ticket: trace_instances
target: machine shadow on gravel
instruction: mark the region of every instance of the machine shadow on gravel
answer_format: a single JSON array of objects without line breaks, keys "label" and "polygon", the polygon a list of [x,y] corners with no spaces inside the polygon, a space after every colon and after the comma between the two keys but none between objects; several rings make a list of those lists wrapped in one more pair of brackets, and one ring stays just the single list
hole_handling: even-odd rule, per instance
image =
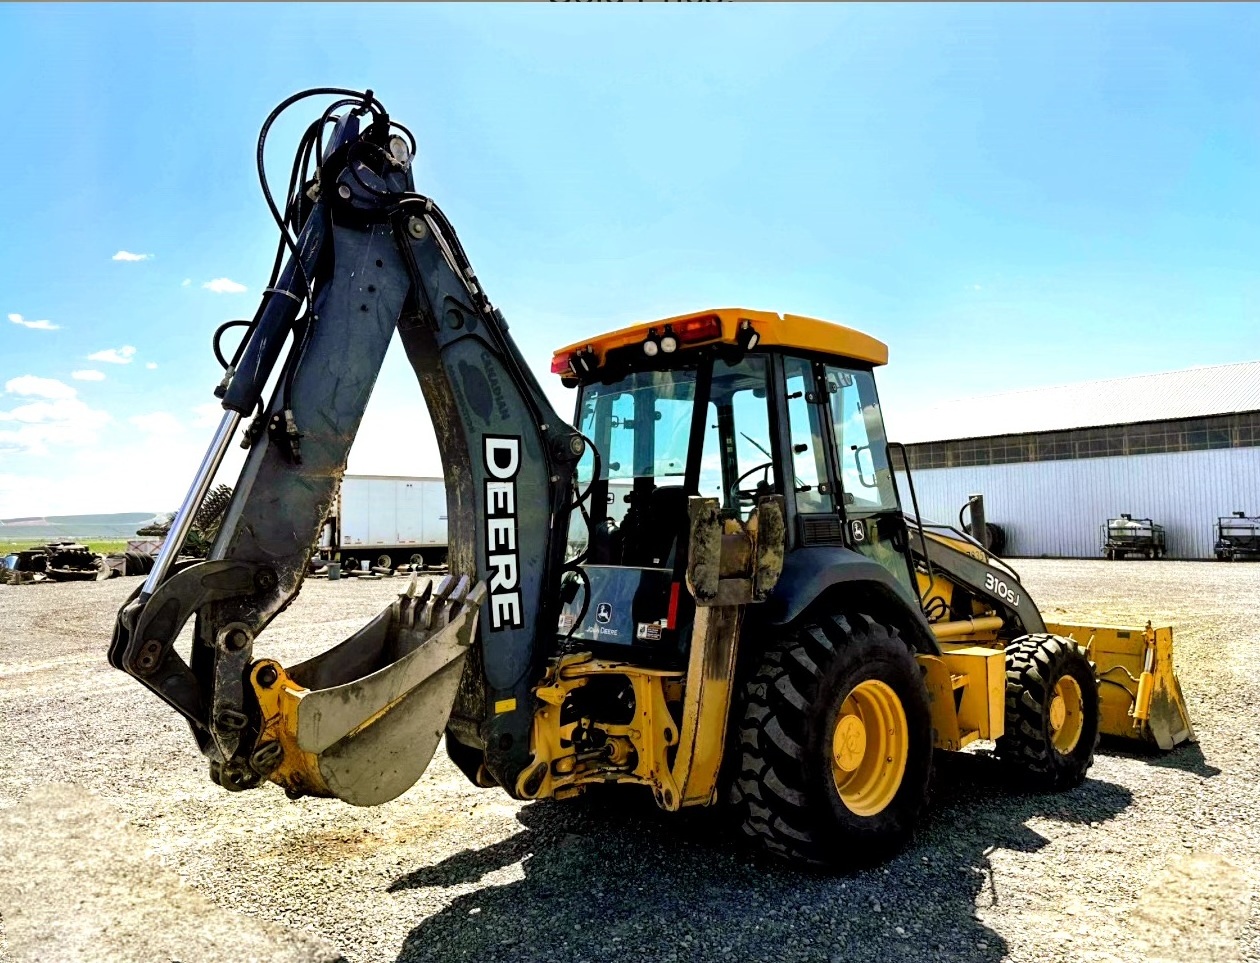
[{"label": "machine shadow on gravel", "polygon": [[1099,749],[1108,755],[1137,760],[1146,765],[1183,771],[1204,778],[1212,778],[1220,774],[1223,770],[1207,762],[1199,743],[1184,743],[1167,752],[1134,744],[1128,741],[1103,737]]},{"label": "machine shadow on gravel", "polygon": [[909,849],[887,864],[847,875],[800,873],[748,853],[735,842],[735,832],[713,811],[658,812],[648,799],[636,810],[600,794],[570,803],[538,802],[520,810],[521,832],[488,847],[465,850],[437,864],[416,869],[395,880],[389,891],[471,885],[502,868],[522,861],[524,879],[460,896],[409,932],[396,958],[401,962],[434,960],[569,961],[846,961],[912,959],[996,962],[1009,952],[1004,939],[976,919],[977,909],[1000,904],[1004,896],[989,870],[989,854],[996,849],[1035,852],[1048,842],[1025,824],[1036,817],[1088,823],[1106,822],[1133,801],[1127,788],[1091,779],[1074,791],[1048,795],[1023,794],[1007,784],[991,758],[964,755],[939,765],[929,817]]}]

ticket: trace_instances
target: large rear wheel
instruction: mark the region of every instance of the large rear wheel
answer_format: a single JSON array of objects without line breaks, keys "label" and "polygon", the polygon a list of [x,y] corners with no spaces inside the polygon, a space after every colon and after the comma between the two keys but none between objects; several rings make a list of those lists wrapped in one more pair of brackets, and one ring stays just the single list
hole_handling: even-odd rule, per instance
[{"label": "large rear wheel", "polygon": [[933,746],[926,688],[910,649],[894,630],[865,616],[836,614],[815,620],[768,650],[747,689],[746,707],[740,731],[740,772],[731,791],[744,832],[774,854],[800,865],[865,864],[889,858],[907,842],[925,805]]}]

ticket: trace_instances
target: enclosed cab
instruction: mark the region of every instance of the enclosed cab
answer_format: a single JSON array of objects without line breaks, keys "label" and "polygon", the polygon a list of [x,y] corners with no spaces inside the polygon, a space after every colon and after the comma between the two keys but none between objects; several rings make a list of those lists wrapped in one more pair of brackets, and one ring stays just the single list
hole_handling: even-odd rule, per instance
[{"label": "enclosed cab", "polygon": [[[578,557],[591,589],[589,605],[581,592],[566,606],[559,625],[564,638],[635,651],[683,654],[688,604],[683,578],[689,535],[689,499],[713,499],[726,532],[750,520],[759,502],[768,497],[783,499],[787,550],[844,547],[855,561],[875,562],[863,570],[891,605],[914,606],[916,594],[872,370],[887,359],[886,347],[860,332],[814,319],[749,311],[723,311],[635,326],[557,351],[552,369],[570,384],[581,384],[575,425],[591,443],[578,468],[583,510],[570,517],[569,557]],[[800,577],[790,557],[781,594]]]},{"label": "enclosed cab", "polygon": [[1237,561],[1260,558],[1260,517],[1248,517],[1241,511],[1235,511],[1231,516],[1218,518],[1216,525],[1216,537],[1214,552],[1217,559]]},{"label": "enclosed cab", "polygon": [[713,802],[722,788],[742,813],[744,831],[774,851],[805,863],[884,855],[906,837],[923,805],[933,749],[960,749],[976,740],[995,740],[1000,754],[1045,787],[1078,783],[1091,762],[1099,724],[1097,681],[1082,647],[1051,635],[1012,572],[964,534],[903,515],[873,372],[888,359],[886,346],[861,332],[812,318],[723,308],[641,324],[562,348],[551,369],[579,392],[574,423],[589,445],[580,464],[554,663],[538,695],[547,706],[535,724],[535,763],[517,787],[526,798],[569,795],[594,782],[645,782],[665,809]]},{"label": "enclosed cab", "polygon": [[1129,514],[1122,514],[1116,518],[1109,518],[1102,528],[1103,556],[1109,560],[1122,559],[1131,556],[1149,559],[1163,558],[1166,550],[1165,529],[1148,518],[1135,518]]}]

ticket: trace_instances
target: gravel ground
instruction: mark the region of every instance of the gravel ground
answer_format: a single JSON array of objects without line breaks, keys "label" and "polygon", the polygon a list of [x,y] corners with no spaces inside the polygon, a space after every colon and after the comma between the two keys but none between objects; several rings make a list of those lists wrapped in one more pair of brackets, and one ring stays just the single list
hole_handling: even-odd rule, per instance
[{"label": "gravel ground", "polygon": [[[1260,960],[1260,709],[1253,694],[1260,671],[1259,565],[1027,560],[1016,565],[1049,620],[1175,624],[1177,664],[1201,743],[1161,756],[1105,751],[1082,788],[1058,795],[1024,795],[1003,784],[985,754],[957,756],[939,767],[932,808],[913,846],[885,867],[850,875],[815,876],[766,865],[734,847],[710,812],[662,814],[597,800],[522,805],[497,792],[472,788],[441,753],[414,789],[384,807],[360,811],[325,799],[290,802],[274,786],[233,796],[214,786],[184,725],[150,693],[103,662],[113,616],[137,580],[0,588],[0,960],[201,961],[664,960]],[[269,653],[288,661],[338,642],[389,601],[400,582],[312,582],[264,637]]]}]

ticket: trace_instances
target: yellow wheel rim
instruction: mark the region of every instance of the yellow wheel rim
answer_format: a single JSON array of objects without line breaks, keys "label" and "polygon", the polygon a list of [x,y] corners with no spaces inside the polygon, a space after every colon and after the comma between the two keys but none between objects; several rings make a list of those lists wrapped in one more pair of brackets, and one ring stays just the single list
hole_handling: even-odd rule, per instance
[{"label": "yellow wheel rim", "polygon": [[1063,754],[1070,753],[1078,744],[1083,730],[1084,720],[1082,709],[1082,693],[1078,682],[1072,676],[1064,675],[1056,682],[1050,706],[1049,717],[1052,743],[1057,751]]},{"label": "yellow wheel rim", "polygon": [[846,807],[858,816],[873,816],[884,810],[893,800],[901,784],[907,764],[909,745],[908,725],[904,709],[894,690],[881,680],[867,680],[854,687],[843,703],[833,731],[831,769],[836,788]]}]

